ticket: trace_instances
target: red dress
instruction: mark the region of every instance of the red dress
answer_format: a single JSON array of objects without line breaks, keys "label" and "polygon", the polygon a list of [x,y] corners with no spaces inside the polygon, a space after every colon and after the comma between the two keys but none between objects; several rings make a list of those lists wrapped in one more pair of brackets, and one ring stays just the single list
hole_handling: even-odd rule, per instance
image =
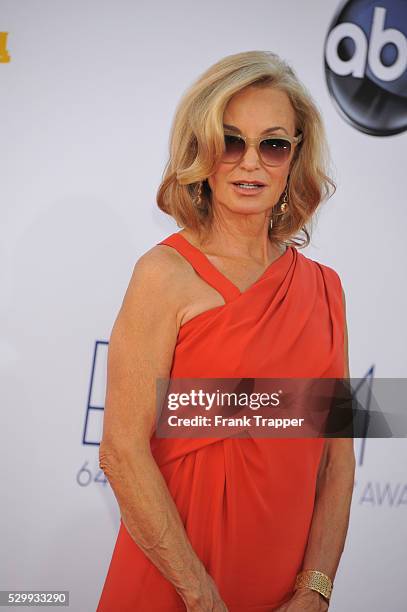
[{"label": "red dress", "polygon": [[[317,473],[325,438],[244,438],[178,439],[159,438],[152,434],[151,449],[178,509],[192,546],[214,580],[230,612],[269,612],[290,598],[297,573],[301,570],[313,512]],[[291,246],[271,264],[254,284],[243,293],[217,269],[202,252],[177,231],[159,243],[171,246],[187,259],[200,277],[222,294],[225,304],[209,309],[186,322],[179,330],[171,372],[171,378],[232,378],[247,377],[270,378],[340,378],[344,376],[344,317],[341,282],[335,270],[305,256]],[[185,611],[186,607],[173,586],[144,554],[129,534],[121,520],[118,536],[98,606],[97,612],[166,612]]]}]

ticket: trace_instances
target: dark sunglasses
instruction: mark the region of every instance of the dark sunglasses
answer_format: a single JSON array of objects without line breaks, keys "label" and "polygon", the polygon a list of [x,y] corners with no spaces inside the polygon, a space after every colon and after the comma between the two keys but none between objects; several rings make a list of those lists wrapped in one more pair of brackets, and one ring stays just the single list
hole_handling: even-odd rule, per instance
[{"label": "dark sunglasses", "polygon": [[302,139],[302,133],[295,137],[279,135],[254,138],[250,138],[224,129],[224,152],[221,161],[224,163],[237,163],[244,155],[249,145],[254,145],[261,160],[268,166],[280,166],[288,160],[293,146],[297,145]]}]

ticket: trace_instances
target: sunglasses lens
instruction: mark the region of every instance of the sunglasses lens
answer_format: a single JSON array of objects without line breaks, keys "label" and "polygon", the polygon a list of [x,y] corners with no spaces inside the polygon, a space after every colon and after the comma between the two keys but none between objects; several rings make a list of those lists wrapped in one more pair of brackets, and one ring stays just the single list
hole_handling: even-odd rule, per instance
[{"label": "sunglasses lens", "polygon": [[224,139],[225,146],[224,148],[223,161],[227,162],[231,162],[239,160],[243,153],[245,148],[245,144],[243,139],[237,136],[225,134]]},{"label": "sunglasses lens", "polygon": [[286,162],[290,155],[291,151],[291,143],[285,139],[273,138],[263,140],[260,144],[260,152],[263,160],[265,164],[276,166],[280,165]]},{"label": "sunglasses lens", "polygon": [[[274,137],[265,139],[260,142],[260,154],[263,162],[268,165],[275,166],[281,165],[287,161],[291,152],[291,144],[287,139]],[[224,151],[222,159],[225,162],[238,162],[245,152],[245,142],[239,135],[224,134]]]}]

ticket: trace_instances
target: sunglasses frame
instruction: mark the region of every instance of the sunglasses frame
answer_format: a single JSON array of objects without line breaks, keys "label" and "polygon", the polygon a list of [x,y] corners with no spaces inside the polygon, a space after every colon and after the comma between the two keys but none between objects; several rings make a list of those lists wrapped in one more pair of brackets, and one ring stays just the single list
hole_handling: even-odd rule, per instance
[{"label": "sunglasses frame", "polygon": [[234,161],[222,161],[222,163],[235,164],[239,162],[245,154],[249,146],[251,145],[255,146],[259,158],[265,165],[270,166],[277,167],[283,164],[271,164],[264,161],[260,148],[261,141],[270,140],[284,140],[295,146],[303,140],[303,134],[301,133],[294,137],[286,135],[278,135],[272,134],[255,138],[250,138],[239,133],[224,128],[224,136],[232,136],[237,137],[244,141],[245,147],[240,157]]}]

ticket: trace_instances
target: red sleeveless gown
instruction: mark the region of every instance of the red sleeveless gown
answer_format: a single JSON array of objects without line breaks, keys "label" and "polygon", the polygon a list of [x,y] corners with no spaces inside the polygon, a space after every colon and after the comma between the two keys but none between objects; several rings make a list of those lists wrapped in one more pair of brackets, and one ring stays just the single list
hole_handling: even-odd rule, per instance
[{"label": "red sleeveless gown", "polygon": [[[317,473],[325,438],[243,438],[181,439],[157,438],[154,433],[151,439],[152,452],[176,504],[192,546],[216,584],[230,612],[269,612],[291,598],[296,575],[301,569],[313,512]],[[218,270],[201,251],[176,231],[159,243],[171,246],[187,259],[198,275],[223,296],[225,304],[209,309],[186,322],[179,330],[171,372],[171,378],[237,378],[241,377],[278,378],[342,378],[344,374],[344,316],[340,278],[334,270],[305,256],[291,246],[271,264],[254,284],[242,292]],[[97,612],[165,612],[186,611],[185,605],[173,586],[144,554],[121,523],[99,603]]]}]

